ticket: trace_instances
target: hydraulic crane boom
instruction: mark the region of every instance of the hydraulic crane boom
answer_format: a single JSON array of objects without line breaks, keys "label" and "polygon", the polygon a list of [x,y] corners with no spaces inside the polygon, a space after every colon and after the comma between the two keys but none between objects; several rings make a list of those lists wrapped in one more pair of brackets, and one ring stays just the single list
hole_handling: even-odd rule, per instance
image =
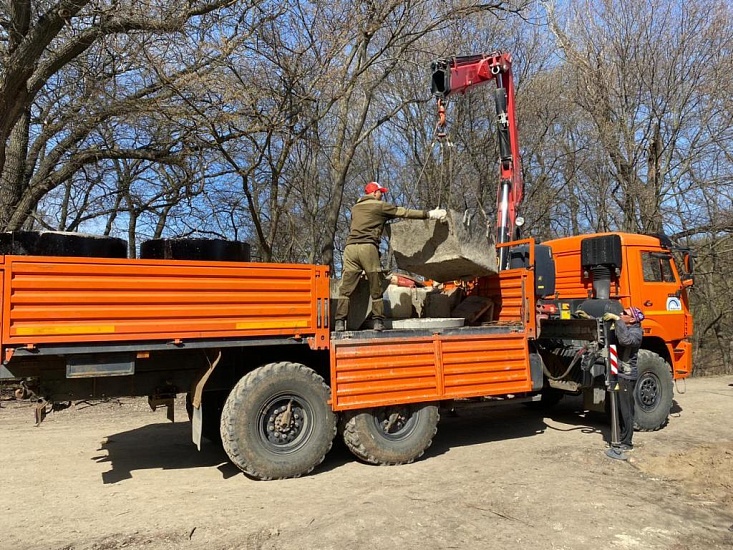
[{"label": "hydraulic crane boom", "polygon": [[[495,99],[499,149],[500,173],[500,182],[497,200],[497,243],[504,243],[510,241],[516,229],[517,209],[523,198],[523,187],[515,112],[513,75],[511,70],[512,62],[511,56],[508,52],[497,51],[493,53],[440,59],[432,63],[432,77],[431,90],[438,102],[439,126],[445,126],[445,109],[443,101],[452,95],[463,93],[469,88],[490,82],[496,82]],[[507,268],[507,249],[501,247],[499,257],[499,269]]]}]

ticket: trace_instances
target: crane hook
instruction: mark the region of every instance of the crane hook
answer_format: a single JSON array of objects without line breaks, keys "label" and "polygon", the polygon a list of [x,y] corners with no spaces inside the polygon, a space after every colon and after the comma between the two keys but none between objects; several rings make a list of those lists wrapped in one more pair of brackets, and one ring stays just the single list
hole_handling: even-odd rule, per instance
[{"label": "crane hook", "polygon": [[446,109],[441,98],[437,98],[437,103],[438,121],[436,129],[436,134],[438,138],[444,138],[446,135],[445,129],[446,123]]}]

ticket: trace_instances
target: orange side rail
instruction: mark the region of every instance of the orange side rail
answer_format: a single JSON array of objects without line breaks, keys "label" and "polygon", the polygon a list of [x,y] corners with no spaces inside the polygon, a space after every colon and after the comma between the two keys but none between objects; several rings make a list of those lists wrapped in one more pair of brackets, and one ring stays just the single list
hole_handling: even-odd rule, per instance
[{"label": "orange side rail", "polygon": [[422,337],[403,337],[363,340],[340,340],[331,347],[333,375],[331,381],[333,410],[342,410],[407,403],[435,401],[454,398],[485,396],[532,391],[527,342],[523,330],[504,334],[460,335],[437,335]]},{"label": "orange side rail", "polygon": [[329,287],[327,267],[311,265],[89,258],[6,256],[0,262],[2,286],[2,348],[51,344],[133,341],[179,341],[214,338],[289,337],[308,339],[314,348],[328,348]]},{"label": "orange side rail", "polygon": [[507,270],[482,282],[477,291],[493,298],[495,303],[494,318],[497,322],[485,327],[472,327],[428,335],[412,336],[386,333],[383,337],[333,340],[331,344],[331,374],[332,406],[334,410],[343,410],[450,399],[520,393],[532,391],[528,341],[534,332],[534,309],[528,307],[527,282],[534,274],[526,269]]}]

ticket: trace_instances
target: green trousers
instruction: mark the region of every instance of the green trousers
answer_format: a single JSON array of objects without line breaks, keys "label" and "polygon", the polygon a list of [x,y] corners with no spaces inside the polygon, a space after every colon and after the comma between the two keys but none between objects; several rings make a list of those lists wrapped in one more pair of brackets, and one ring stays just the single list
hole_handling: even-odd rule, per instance
[{"label": "green trousers", "polygon": [[369,284],[370,294],[372,301],[372,318],[377,319],[384,319],[384,308],[382,296],[382,276],[378,248],[372,244],[351,244],[346,246],[343,256],[343,268],[338,307],[335,316],[336,320],[346,320],[348,316],[349,302],[350,297],[358,284],[362,271],[365,273]]}]

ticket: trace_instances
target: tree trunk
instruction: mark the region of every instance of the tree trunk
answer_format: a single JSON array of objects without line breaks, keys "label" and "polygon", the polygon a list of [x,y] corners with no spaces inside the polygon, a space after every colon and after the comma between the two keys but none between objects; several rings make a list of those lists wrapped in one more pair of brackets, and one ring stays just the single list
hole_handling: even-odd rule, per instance
[{"label": "tree trunk", "polygon": [[0,177],[0,228],[5,230],[12,229],[9,225],[16,207],[21,198],[26,181],[25,166],[25,159],[28,152],[30,120],[30,110],[26,109],[11,132],[6,153],[5,164],[2,168],[2,173]]}]

